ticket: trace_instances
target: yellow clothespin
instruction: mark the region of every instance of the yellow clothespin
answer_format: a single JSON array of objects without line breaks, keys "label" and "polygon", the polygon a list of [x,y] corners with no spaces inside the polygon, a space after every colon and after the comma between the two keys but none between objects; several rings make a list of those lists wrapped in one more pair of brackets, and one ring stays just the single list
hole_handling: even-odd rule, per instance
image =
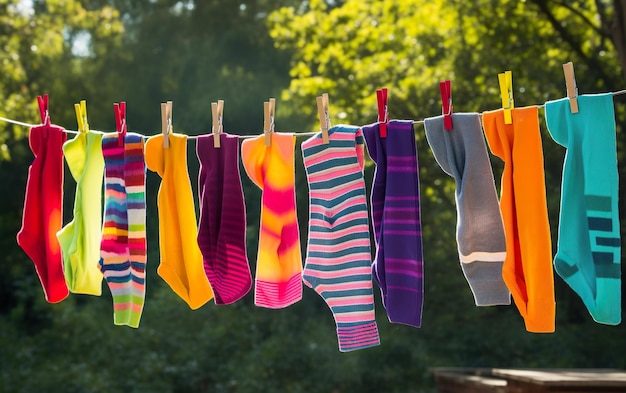
[{"label": "yellow clothespin", "polygon": [[569,100],[571,113],[578,113],[578,103],[577,101],[578,91],[575,78],[573,63],[570,60],[570,62],[563,64],[563,68],[566,82],[567,94]]},{"label": "yellow clothespin", "polygon": [[214,139],[214,148],[220,148],[220,135],[223,131],[223,113],[224,101],[219,99],[217,103],[211,103],[213,123],[212,131]]},{"label": "yellow clothespin", "polygon": [[274,124],[275,102],[276,101],[273,97],[268,102],[264,102],[264,125],[265,145],[269,147],[271,144],[271,135],[274,131]]},{"label": "yellow clothespin", "polygon": [[329,109],[328,111],[329,103],[328,95],[329,94],[325,93],[321,96],[316,97],[317,104],[318,110],[318,114],[320,121],[323,143],[328,145],[329,141],[328,130],[330,129],[331,125],[330,126]]},{"label": "yellow clothespin", "polygon": [[498,74],[499,84],[501,93],[502,101],[502,106],[504,110],[504,118],[505,124],[512,124],[512,118],[511,111],[514,107],[513,91],[512,86],[512,71],[506,71],[503,73]]},{"label": "yellow clothespin", "polygon": [[89,131],[89,127],[87,119],[86,102],[85,100],[81,100],[79,105],[78,103],[74,105],[75,109],[78,126],[78,131],[81,133],[85,133]]},{"label": "yellow clothespin", "polygon": [[162,130],[163,138],[163,148],[169,148],[169,134],[173,131],[172,124],[172,109],[173,101],[168,101],[165,103],[161,103]]}]

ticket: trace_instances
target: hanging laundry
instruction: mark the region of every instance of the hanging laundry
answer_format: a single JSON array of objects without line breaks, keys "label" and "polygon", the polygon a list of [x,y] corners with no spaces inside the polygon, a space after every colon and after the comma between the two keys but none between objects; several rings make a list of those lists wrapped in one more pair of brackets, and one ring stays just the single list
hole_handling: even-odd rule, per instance
[{"label": "hanging laundry", "polygon": [[305,284],[317,292],[330,308],[336,323],[339,348],[341,352],[346,352],[379,345],[380,341],[375,316],[372,282],[369,226],[363,169],[364,161],[364,141],[362,131],[354,126],[338,125],[328,130],[328,143],[324,143],[321,132],[302,143],[302,151],[310,193],[309,241],[304,271],[302,278]]},{"label": "hanging laundry", "polygon": [[246,226],[245,205],[239,169],[239,144],[237,136],[222,133],[216,134],[220,141],[220,148],[215,148],[214,135],[201,136],[197,138],[196,151],[200,166],[199,177],[200,225],[197,240],[204,259],[204,271],[213,289],[216,304],[220,305],[231,304],[244,297],[251,290],[252,280],[246,252]]},{"label": "hanging laundry", "polygon": [[381,138],[379,130],[379,123],[362,128],[369,154],[376,165],[371,194],[372,219],[377,249],[373,267],[374,278],[381,290],[383,303],[390,321],[420,327],[423,307],[423,260],[420,209],[418,163],[413,121],[401,121],[393,120],[386,124],[387,137]]},{"label": "hanging laundry", "polygon": [[169,133],[169,148],[163,148],[163,135],[159,134],[148,139],[145,146],[145,160],[147,168],[157,173],[162,179],[158,192],[157,201],[159,220],[159,244],[161,260],[157,272],[179,297],[185,301],[191,309],[197,309],[213,298],[213,293],[202,267],[202,255],[196,239],[197,235],[197,227],[194,203],[188,171],[187,162],[187,135]]},{"label": "hanging laundry", "polygon": [[554,262],[555,270],[563,279],[582,299],[593,319],[599,323],[614,325],[621,323],[621,304],[620,227],[618,211],[618,183],[615,117],[612,94],[577,96],[579,113],[571,114],[568,98],[547,102],[545,106],[547,127],[553,139],[567,149],[563,169],[560,209],[558,247]]},{"label": "hanging laundry", "polygon": [[504,169],[502,174],[500,206],[505,230],[506,244],[506,257],[503,267],[503,278],[512,295],[515,305],[524,319],[527,331],[537,333],[549,333],[555,331],[555,303],[551,240],[547,207],[543,153],[538,117],[538,108],[534,106],[511,109],[511,124],[505,124],[503,109],[482,113],[484,133],[492,153],[504,160]]},{"label": "hanging laundry", "polygon": [[62,252],[55,234],[62,228],[63,156],[62,147],[67,138],[63,128],[50,124],[48,120],[42,125],[31,128],[29,135],[29,145],[35,157],[29,168],[26,189],[21,229],[17,235],[17,242],[33,262],[38,276],[41,282],[46,300],[51,303],[56,303],[65,299],[69,293],[63,271]]},{"label": "hanging laundry", "polygon": [[146,236],[145,173],[143,142],[141,134],[125,133],[122,137],[122,145],[118,143],[120,133],[111,133],[103,135],[102,148],[105,164],[105,193],[104,222],[99,265],[113,297],[114,321],[115,325],[127,325],[134,328],[139,326],[145,298]]},{"label": "hanging laundry", "polygon": [[295,136],[291,134],[282,134],[272,133],[270,146],[265,146],[265,135],[243,141],[241,150],[243,166],[251,180],[262,190],[262,199],[257,266],[255,281],[255,304],[262,307],[277,308],[286,307],[300,300],[302,296],[302,260],[301,256],[295,197],[295,172],[294,163]]},{"label": "hanging laundry", "polygon": [[102,133],[80,132],[77,136],[63,145],[63,150],[67,164],[73,177],[76,181],[76,188],[73,220],[57,233],[63,257],[63,263],[66,283],[71,292],[76,293],[100,296],[102,291],[102,284],[103,276],[98,266],[100,255],[100,243],[102,235],[102,190],[104,171],[104,160],[102,152]]},{"label": "hanging laundry", "polygon": [[424,123],[427,140],[437,162],[444,172],[454,178],[456,185],[455,195],[458,219],[456,236],[461,267],[472,292],[477,306],[506,305],[510,304],[510,294],[502,277],[502,268],[506,253],[505,237],[501,214],[499,210],[493,174],[480,124],[479,115],[475,113],[456,113],[452,115],[453,130],[445,130],[443,116],[424,119]]}]

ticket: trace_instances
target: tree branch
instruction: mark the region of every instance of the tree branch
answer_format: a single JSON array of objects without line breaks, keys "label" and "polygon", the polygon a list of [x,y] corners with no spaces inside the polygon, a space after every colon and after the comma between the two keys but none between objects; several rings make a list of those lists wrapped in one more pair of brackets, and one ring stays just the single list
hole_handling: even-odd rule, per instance
[{"label": "tree branch", "polygon": [[549,7],[546,0],[531,0],[539,9],[541,13],[543,13],[554,29],[578,56],[589,66],[590,70],[596,73],[599,79],[603,81],[604,85],[608,87],[616,85],[616,81],[606,73],[601,62],[594,56],[589,56],[583,51],[581,42],[574,37],[556,18]]},{"label": "tree branch", "polygon": [[[608,29],[603,30],[602,27],[606,26],[602,23],[600,27],[596,26],[592,21],[579,10],[568,4],[561,1],[559,1],[554,3],[568,10],[579,17],[586,24],[599,34],[599,35],[608,37],[609,35]],[[596,3],[601,2],[601,0],[596,0]],[[602,21],[602,14],[601,19]]]},{"label": "tree branch", "polygon": [[[626,8],[624,5],[623,1],[617,0],[613,0],[614,12],[614,16],[612,21],[609,21],[607,17],[605,21],[610,32],[610,38],[618,54],[623,73],[626,77],[626,34],[625,30],[626,14]],[[601,0],[595,0],[600,4]],[[604,5],[600,6],[604,8]]]}]

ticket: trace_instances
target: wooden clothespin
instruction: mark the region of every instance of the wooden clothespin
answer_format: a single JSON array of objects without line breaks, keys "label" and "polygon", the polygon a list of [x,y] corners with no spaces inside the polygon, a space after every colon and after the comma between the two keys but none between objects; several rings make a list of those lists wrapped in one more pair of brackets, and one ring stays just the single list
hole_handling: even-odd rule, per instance
[{"label": "wooden clothespin", "polygon": [[452,104],[451,85],[451,80],[446,80],[440,83],[440,88],[442,104],[442,112],[444,124],[445,129],[449,131],[453,129],[452,118],[453,108]]},{"label": "wooden clothespin", "polygon": [[570,62],[563,64],[563,68],[565,77],[567,91],[567,95],[569,99],[571,113],[577,113],[579,112],[577,99],[578,95],[578,89],[576,83],[573,64],[570,60]]},{"label": "wooden clothespin", "polygon": [[512,71],[506,71],[503,73],[498,74],[500,88],[502,100],[502,106],[504,110],[504,120],[505,124],[512,124],[512,116],[511,112],[514,108],[514,104],[512,84]]},{"label": "wooden clothespin", "polygon": [[271,135],[274,131],[274,125],[275,103],[275,98],[270,98],[268,102],[264,102],[264,128],[265,142],[265,146],[271,146]]},{"label": "wooden clothespin", "polygon": [[376,91],[377,96],[378,116],[377,121],[379,124],[379,133],[381,138],[387,138],[387,124],[389,119],[388,112],[388,90],[386,87]]},{"label": "wooden clothespin", "polygon": [[211,103],[213,123],[212,132],[213,133],[214,145],[215,148],[220,148],[220,135],[223,131],[223,114],[224,100],[218,100],[217,103]]},{"label": "wooden clothespin", "polygon": [[161,103],[162,132],[163,136],[163,148],[169,148],[169,135],[172,131],[173,127],[172,126],[172,111],[173,101],[168,101],[165,103]]},{"label": "wooden clothespin", "polygon": [[322,139],[324,144],[328,144],[329,142],[328,130],[330,129],[330,125],[329,110],[328,111],[329,103],[328,95],[329,94],[325,93],[321,96],[316,97],[318,112],[318,116],[319,116],[322,135]]},{"label": "wooden clothespin", "polygon": [[42,96],[37,96],[37,99],[40,113],[41,123],[45,125],[50,125],[49,106],[49,98],[48,94],[44,94],[42,98]]},{"label": "wooden clothespin", "polygon": [[78,126],[78,131],[81,133],[85,133],[89,132],[89,126],[87,118],[86,101],[81,99],[80,103],[74,104],[76,115]]},{"label": "wooden clothespin", "polygon": [[124,146],[124,138],[127,132],[126,111],[126,102],[121,102],[119,104],[114,102],[114,108],[116,124],[116,130],[118,134],[118,146]]}]

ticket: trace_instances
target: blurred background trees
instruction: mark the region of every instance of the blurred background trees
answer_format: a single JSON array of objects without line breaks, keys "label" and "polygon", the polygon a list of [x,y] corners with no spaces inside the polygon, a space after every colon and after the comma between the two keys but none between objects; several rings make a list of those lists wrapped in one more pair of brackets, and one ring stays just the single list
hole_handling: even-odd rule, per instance
[{"label": "blurred background trees", "polygon": [[[390,89],[389,111],[392,118],[420,119],[441,113],[438,81],[451,78],[455,112],[492,110],[501,106],[496,74],[512,69],[516,106],[539,104],[566,95],[561,64],[574,61],[580,94],[615,91],[626,88],[624,4],[620,1],[482,0],[478,1],[370,0],[188,1],[160,0],[6,0],[0,6],[0,116],[32,123],[38,122],[35,95],[49,93],[52,122],[75,130],[73,103],[86,98],[91,129],[114,130],[112,102],[128,101],[129,129],[149,135],[160,132],[160,101],[174,100],[174,131],[194,135],[210,132],[210,101],[225,99],[225,131],[242,135],[262,132],[262,101],[277,96],[277,131],[289,132],[313,131],[318,127],[314,97],[328,91],[333,123],[366,124],[376,121],[375,89],[386,86]],[[421,185],[425,262],[425,299],[422,329],[389,324],[377,296],[377,318],[382,346],[347,354],[338,352],[333,318],[321,298],[307,287],[302,301],[282,311],[254,308],[251,294],[233,306],[217,307],[212,303],[192,312],[155,273],[159,262],[156,205],[157,176],[148,172],[148,267],[147,300],[139,330],[113,326],[111,299],[105,287],[102,298],[74,295],[57,305],[46,304],[32,264],[14,241],[20,226],[27,169],[32,159],[24,127],[0,123],[0,392],[62,391],[67,392],[236,392],[269,391],[304,392],[423,392],[435,389],[428,367],[444,366],[519,367],[626,367],[626,336],[624,328],[599,325],[592,321],[579,298],[556,276],[557,314],[556,334],[528,334],[515,307],[476,308],[460,269],[455,242],[454,184],[435,163],[420,126],[416,126]],[[563,149],[551,140],[541,119],[549,210],[554,243],[556,239]],[[247,206],[249,259],[255,271],[260,193],[241,172]],[[306,248],[307,189],[302,162],[298,159],[296,173],[302,248]],[[625,98],[615,97],[620,174],[624,179]],[[71,218],[74,184],[68,172],[65,183],[67,221]],[[195,185],[197,174],[195,144],[189,143],[190,176]],[[494,174],[498,184],[502,163],[493,157]],[[374,169],[370,161],[365,172],[368,185]]]}]

